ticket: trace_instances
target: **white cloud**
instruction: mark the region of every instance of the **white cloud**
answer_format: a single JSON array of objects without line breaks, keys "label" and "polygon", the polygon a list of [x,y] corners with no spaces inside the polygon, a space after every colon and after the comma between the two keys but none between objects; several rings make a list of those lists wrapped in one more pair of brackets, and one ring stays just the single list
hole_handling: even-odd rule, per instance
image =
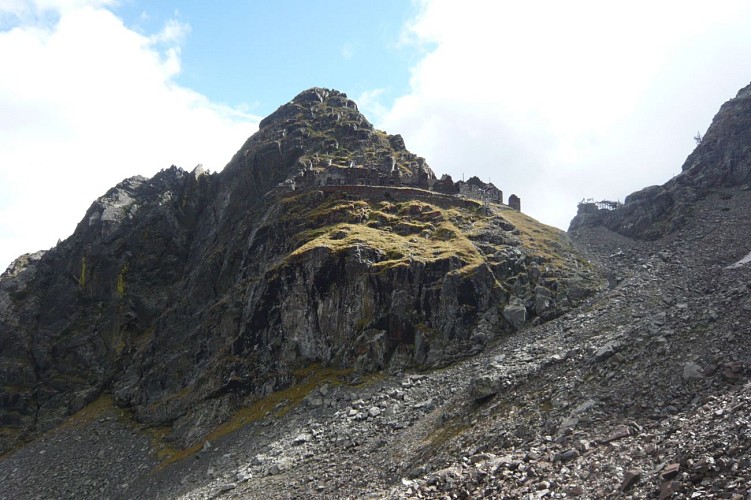
[{"label": "white cloud", "polygon": [[106,8],[108,1],[68,1],[41,0],[34,2],[16,2],[0,5],[2,19],[14,19],[14,27],[0,32],[0,269],[19,254],[53,246],[57,239],[69,236],[91,202],[120,180],[137,174],[148,175],[174,164],[190,170],[199,163],[212,170],[220,170],[232,154],[257,127],[258,118],[227,107],[216,105],[200,94],[175,84],[174,77],[180,72],[180,43],[188,33],[190,26],[170,20],[160,32],[147,37],[130,30]]},{"label": "white cloud", "polygon": [[177,44],[182,43],[189,34],[190,32],[190,26],[175,19],[169,19],[160,32],[153,35],[149,36],[150,43]]},{"label": "white cloud", "polygon": [[543,221],[565,229],[582,197],[619,198],[649,184],[663,183],[676,173],[694,144],[692,138],[698,129],[704,131],[721,104],[751,80],[751,40],[747,35],[751,12],[746,2],[663,2],[537,1],[533,2],[436,0],[422,2],[420,13],[409,26],[403,39],[420,45],[426,54],[412,70],[409,93],[400,97],[378,122],[378,126],[404,136],[409,149],[426,158],[437,174],[450,173],[455,179],[474,174],[493,181],[508,195],[514,192],[522,197],[522,210]]},{"label": "white cloud", "polygon": [[371,120],[377,122],[381,120],[389,111],[380,101],[386,89],[375,89],[365,91],[355,98],[355,100],[361,113],[362,113]]},{"label": "white cloud", "polygon": [[345,60],[350,60],[354,57],[356,53],[355,46],[351,43],[346,43],[340,47],[340,53],[341,57]]}]

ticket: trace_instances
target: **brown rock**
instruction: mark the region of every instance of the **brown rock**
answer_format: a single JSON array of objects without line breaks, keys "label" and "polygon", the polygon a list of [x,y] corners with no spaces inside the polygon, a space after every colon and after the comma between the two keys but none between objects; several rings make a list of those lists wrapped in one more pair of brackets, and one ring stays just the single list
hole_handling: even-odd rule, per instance
[{"label": "brown rock", "polygon": [[673,481],[667,481],[662,484],[660,489],[659,496],[659,500],[664,500],[671,497],[676,492],[680,491],[680,483]]},{"label": "brown rock", "polygon": [[677,476],[679,472],[680,468],[680,463],[672,463],[665,467],[662,472],[660,477],[664,480],[668,480],[673,478]]},{"label": "brown rock", "polygon": [[583,495],[584,491],[582,487],[578,485],[570,485],[572,486],[567,486],[565,489],[566,494],[572,496],[578,496]]},{"label": "brown rock", "polygon": [[607,443],[630,436],[631,434],[630,428],[626,425],[619,425],[612,430],[602,441],[603,443]]},{"label": "brown rock", "polygon": [[624,478],[620,486],[619,491],[624,492],[629,490],[638,483],[641,477],[641,470],[629,470],[624,473]]}]

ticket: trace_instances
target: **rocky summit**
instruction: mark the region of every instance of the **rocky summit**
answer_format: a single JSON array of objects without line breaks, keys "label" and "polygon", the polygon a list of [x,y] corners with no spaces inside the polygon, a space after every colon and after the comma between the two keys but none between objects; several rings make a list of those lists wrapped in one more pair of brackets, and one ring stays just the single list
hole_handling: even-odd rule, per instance
[{"label": "rocky summit", "polygon": [[0,498],[76,497],[88,498],[751,498],[751,178],[751,85],[724,105],[677,178],[627,197],[625,204],[583,201],[567,235],[523,215],[518,198],[476,178],[464,182],[436,176],[424,160],[407,151],[402,137],[375,130],[342,92],[316,88],[305,91],[267,117],[220,174],[170,167],[151,178],[128,178],[93,203],[72,236],[49,251],[19,257],[0,278]]}]

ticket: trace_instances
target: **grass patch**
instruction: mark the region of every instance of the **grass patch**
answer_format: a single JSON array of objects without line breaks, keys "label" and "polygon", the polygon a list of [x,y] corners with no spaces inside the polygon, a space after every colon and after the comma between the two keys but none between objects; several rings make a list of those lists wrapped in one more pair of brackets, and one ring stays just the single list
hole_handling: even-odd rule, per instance
[{"label": "grass patch", "polygon": [[397,233],[363,225],[349,224],[344,223],[318,229],[306,235],[314,237],[289,254],[290,259],[319,248],[326,248],[335,253],[341,252],[357,245],[377,249],[382,256],[382,260],[373,264],[375,269],[383,269],[406,264],[415,260],[429,262],[456,257],[467,265],[476,265],[482,263],[482,257],[475,246],[448,223],[434,232],[439,235],[434,238],[426,238],[420,235],[411,234],[401,235]]},{"label": "grass patch", "polygon": [[378,270],[406,265],[414,261],[432,262],[455,257],[466,266],[475,266],[482,262],[482,255],[464,233],[450,218],[464,225],[480,216],[462,209],[444,210],[432,204],[417,200],[403,202],[351,200],[341,197],[331,196],[311,209],[307,202],[311,202],[310,193],[284,199],[285,223],[299,230],[290,234],[294,248],[288,255],[286,260],[295,258],[315,249],[325,248],[337,254],[355,246],[372,248],[382,257],[373,265]]},{"label": "grass patch", "polygon": [[471,427],[468,424],[464,423],[457,419],[454,419],[447,422],[434,430],[423,439],[422,444],[424,447],[429,448],[436,449],[444,445],[449,441],[457,437]]},{"label": "grass patch", "polygon": [[113,412],[118,418],[127,420],[127,414],[115,405],[111,395],[107,394],[102,394],[101,396],[72,415],[57,428],[61,430],[73,427],[82,427],[88,425],[101,418],[108,412]]},{"label": "grass patch", "polygon": [[473,228],[481,226],[490,218],[486,212],[463,200],[455,199],[460,204],[447,203],[441,195],[433,199],[384,200],[379,196],[375,199],[357,197],[347,192],[330,194],[321,199],[321,192],[311,191],[281,199],[282,227],[270,228],[274,233],[288,234],[289,250],[278,262],[277,266],[283,266],[311,251],[324,249],[335,254],[358,248],[375,249],[371,270],[376,273],[391,269],[412,266],[415,262],[432,263],[447,260],[452,260],[451,268],[465,275],[470,274],[485,261],[482,251],[471,241]]},{"label": "grass patch", "polygon": [[16,394],[33,391],[32,387],[23,386],[21,385],[12,384],[3,386],[3,391],[8,394]]},{"label": "grass patch", "polygon": [[163,444],[163,440],[171,429],[163,427],[151,430],[152,439],[158,449],[157,456],[160,461],[159,468],[163,468],[171,464],[194,455],[204,446],[207,441],[214,441],[246,426],[267,417],[280,418],[296,406],[317,387],[325,383],[334,386],[343,385],[347,377],[352,374],[352,369],[339,369],[328,367],[323,367],[318,364],[313,364],[292,372],[297,382],[286,389],[271,394],[254,402],[250,405],[239,409],[226,421],[193,446],[185,449],[177,449]]},{"label": "grass patch", "polygon": [[543,224],[528,216],[510,208],[503,207],[498,215],[515,226],[519,232],[518,236],[522,243],[532,255],[541,257],[545,264],[562,270],[568,270],[576,260],[580,266],[592,266],[578,255],[565,232],[554,227]]},{"label": "grass patch", "polygon": [[121,268],[117,276],[116,283],[116,290],[119,297],[122,298],[125,296],[126,287],[125,282],[125,276],[128,270],[128,266],[126,262]]}]

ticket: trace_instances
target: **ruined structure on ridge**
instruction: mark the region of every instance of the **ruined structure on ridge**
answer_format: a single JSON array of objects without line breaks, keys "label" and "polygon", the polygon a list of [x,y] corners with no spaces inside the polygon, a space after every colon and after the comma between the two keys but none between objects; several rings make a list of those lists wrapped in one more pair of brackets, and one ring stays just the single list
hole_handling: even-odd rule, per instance
[{"label": "ruined structure on ridge", "polygon": [[[490,183],[486,183],[474,176],[468,180],[454,182],[450,175],[443,175],[439,180],[424,159],[408,151],[400,134],[392,135],[375,129],[358,110],[357,105],[344,94],[335,90],[313,88],[301,93],[261,122],[255,143],[247,143],[231,163],[243,167],[260,161],[270,166],[282,167],[273,172],[264,172],[264,180],[276,177],[278,181],[274,190],[278,194],[284,195],[290,192],[329,186],[376,186],[388,188],[408,187],[463,197],[484,203],[503,204],[503,191]],[[277,164],[279,157],[294,158],[293,164],[283,165]]]},{"label": "ruined structure on ridge", "polygon": [[515,210],[521,212],[521,200],[517,195],[513,194],[509,197],[509,206]]}]

